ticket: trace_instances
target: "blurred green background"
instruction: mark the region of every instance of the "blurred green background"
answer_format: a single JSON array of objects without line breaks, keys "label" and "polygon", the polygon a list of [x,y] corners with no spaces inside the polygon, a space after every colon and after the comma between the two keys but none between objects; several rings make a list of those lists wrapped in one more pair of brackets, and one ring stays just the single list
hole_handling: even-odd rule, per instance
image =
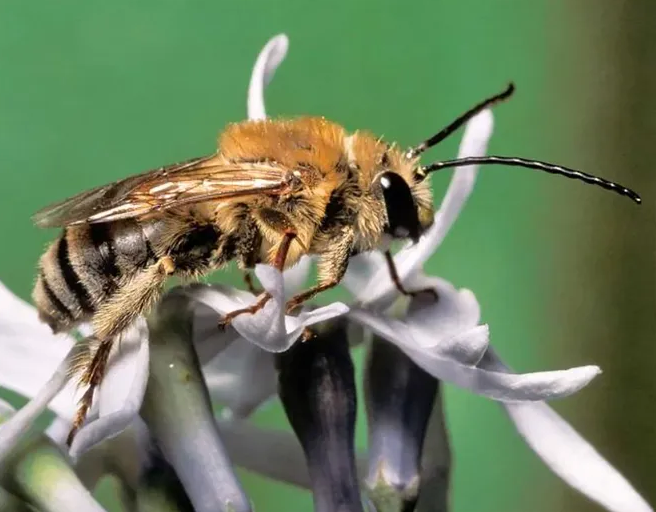
[{"label": "blurred green background", "polygon": [[[428,269],[476,292],[499,353],[516,369],[526,371],[597,363],[606,371],[588,389],[554,406],[624,473],[649,502],[656,503],[653,471],[656,454],[654,345],[656,338],[656,224],[654,163],[656,132],[656,4],[651,0],[616,2],[609,0],[483,0],[394,2],[387,0],[193,2],[180,0],[27,2],[6,0],[0,3],[0,233],[0,280],[21,296],[28,299],[38,256],[55,233],[35,229],[29,218],[36,209],[77,192],[143,170],[212,151],[220,128],[245,116],[246,88],[255,57],[269,37],[284,31],[291,40],[290,53],[266,93],[269,115],[317,114],[342,123],[350,129],[365,128],[406,145],[422,140],[474,103],[504,87],[512,78],[519,89],[514,100],[497,108],[492,153],[533,157],[580,167],[639,190],[646,204],[639,208],[622,198],[582,184],[522,170],[491,168],[483,170],[471,201]],[[454,511],[463,512],[598,510],[555,478],[526,447],[496,404],[449,387],[447,393],[448,421],[454,445]],[[309,510],[310,495],[243,473],[244,483],[258,510]],[[287,423],[277,404],[257,415],[258,422],[282,427]],[[453,158],[459,139],[457,135],[430,153],[430,158]],[[440,199],[450,175],[434,176],[436,201]],[[111,507],[111,490],[104,489],[103,503]]]}]

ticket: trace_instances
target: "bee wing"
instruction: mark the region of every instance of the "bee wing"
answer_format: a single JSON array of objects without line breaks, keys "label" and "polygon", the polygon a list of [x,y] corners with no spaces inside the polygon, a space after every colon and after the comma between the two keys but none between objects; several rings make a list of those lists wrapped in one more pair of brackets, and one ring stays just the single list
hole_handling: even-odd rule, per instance
[{"label": "bee wing", "polygon": [[40,227],[59,227],[84,223],[97,223],[142,216],[150,213],[188,204],[225,198],[230,198],[263,193],[275,194],[286,190],[285,169],[273,163],[259,162],[232,163],[226,161],[219,155],[211,155],[156,169],[87,191],[43,209],[33,216],[34,223]]}]

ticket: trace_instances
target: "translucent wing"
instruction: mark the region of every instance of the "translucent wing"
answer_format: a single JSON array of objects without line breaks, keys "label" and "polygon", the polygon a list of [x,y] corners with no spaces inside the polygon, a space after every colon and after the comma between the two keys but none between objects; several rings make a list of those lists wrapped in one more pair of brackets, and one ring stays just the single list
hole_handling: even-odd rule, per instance
[{"label": "translucent wing", "polygon": [[45,208],[34,215],[33,220],[39,227],[55,227],[86,223],[105,222],[134,217],[183,205],[224,198],[229,198],[263,193],[276,194],[283,192],[287,187],[284,168],[270,162],[229,162],[219,155],[211,155],[156,169],[87,191]]}]

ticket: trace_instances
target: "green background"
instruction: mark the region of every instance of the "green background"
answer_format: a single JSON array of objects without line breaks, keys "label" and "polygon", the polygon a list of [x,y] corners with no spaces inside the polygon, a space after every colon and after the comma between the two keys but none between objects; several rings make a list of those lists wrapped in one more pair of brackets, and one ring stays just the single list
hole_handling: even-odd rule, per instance
[{"label": "green background", "polygon": [[[29,297],[37,257],[55,233],[35,229],[29,216],[40,207],[77,192],[143,170],[212,151],[220,128],[245,116],[246,88],[255,57],[269,37],[284,31],[291,40],[290,53],[266,93],[269,115],[317,114],[342,123],[349,129],[365,128],[406,145],[420,141],[480,99],[502,89],[511,78],[519,87],[515,99],[497,109],[491,152],[544,159],[580,167],[637,188],[647,203],[641,208],[598,189],[528,171],[494,168],[482,171],[475,193],[428,270],[476,292],[497,351],[517,370],[551,369],[593,363],[606,370],[587,390],[555,406],[619,468],[653,504],[656,500],[653,472],[656,449],[653,415],[656,381],[653,370],[656,334],[656,211],[653,206],[656,121],[655,9],[653,1],[613,2],[609,0],[463,0],[410,2],[335,0],[329,2],[245,0],[238,2],[60,0],[56,2],[5,0],[0,3],[0,231],[0,279],[22,297]],[[454,511],[597,510],[553,476],[523,443],[496,404],[449,387],[446,410],[454,446]],[[310,495],[242,473],[245,485],[258,510],[308,510]],[[257,414],[259,423],[285,427],[285,418],[277,405]],[[455,136],[430,153],[431,158],[453,158],[460,136]],[[435,199],[440,199],[450,176],[434,176]],[[104,492],[103,503],[111,504],[111,492]]]}]

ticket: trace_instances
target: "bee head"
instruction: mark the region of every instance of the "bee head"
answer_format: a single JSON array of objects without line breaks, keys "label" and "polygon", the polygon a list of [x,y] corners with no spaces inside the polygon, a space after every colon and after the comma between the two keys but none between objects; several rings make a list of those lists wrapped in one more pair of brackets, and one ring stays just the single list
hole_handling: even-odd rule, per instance
[{"label": "bee head", "polygon": [[401,152],[391,147],[383,156],[375,184],[379,189],[386,213],[387,221],[385,227],[385,233],[394,238],[405,239],[410,239],[417,242],[422,234],[429,228],[433,221],[432,200],[428,183],[414,180],[415,169],[415,162],[406,159]]},{"label": "bee head", "polygon": [[389,171],[382,173],[379,177],[379,182],[381,189],[387,215],[387,224],[385,229],[386,233],[395,238],[409,238],[416,242],[420,237],[422,230],[418,215],[417,208],[409,186],[405,180],[398,174],[394,172]]}]

